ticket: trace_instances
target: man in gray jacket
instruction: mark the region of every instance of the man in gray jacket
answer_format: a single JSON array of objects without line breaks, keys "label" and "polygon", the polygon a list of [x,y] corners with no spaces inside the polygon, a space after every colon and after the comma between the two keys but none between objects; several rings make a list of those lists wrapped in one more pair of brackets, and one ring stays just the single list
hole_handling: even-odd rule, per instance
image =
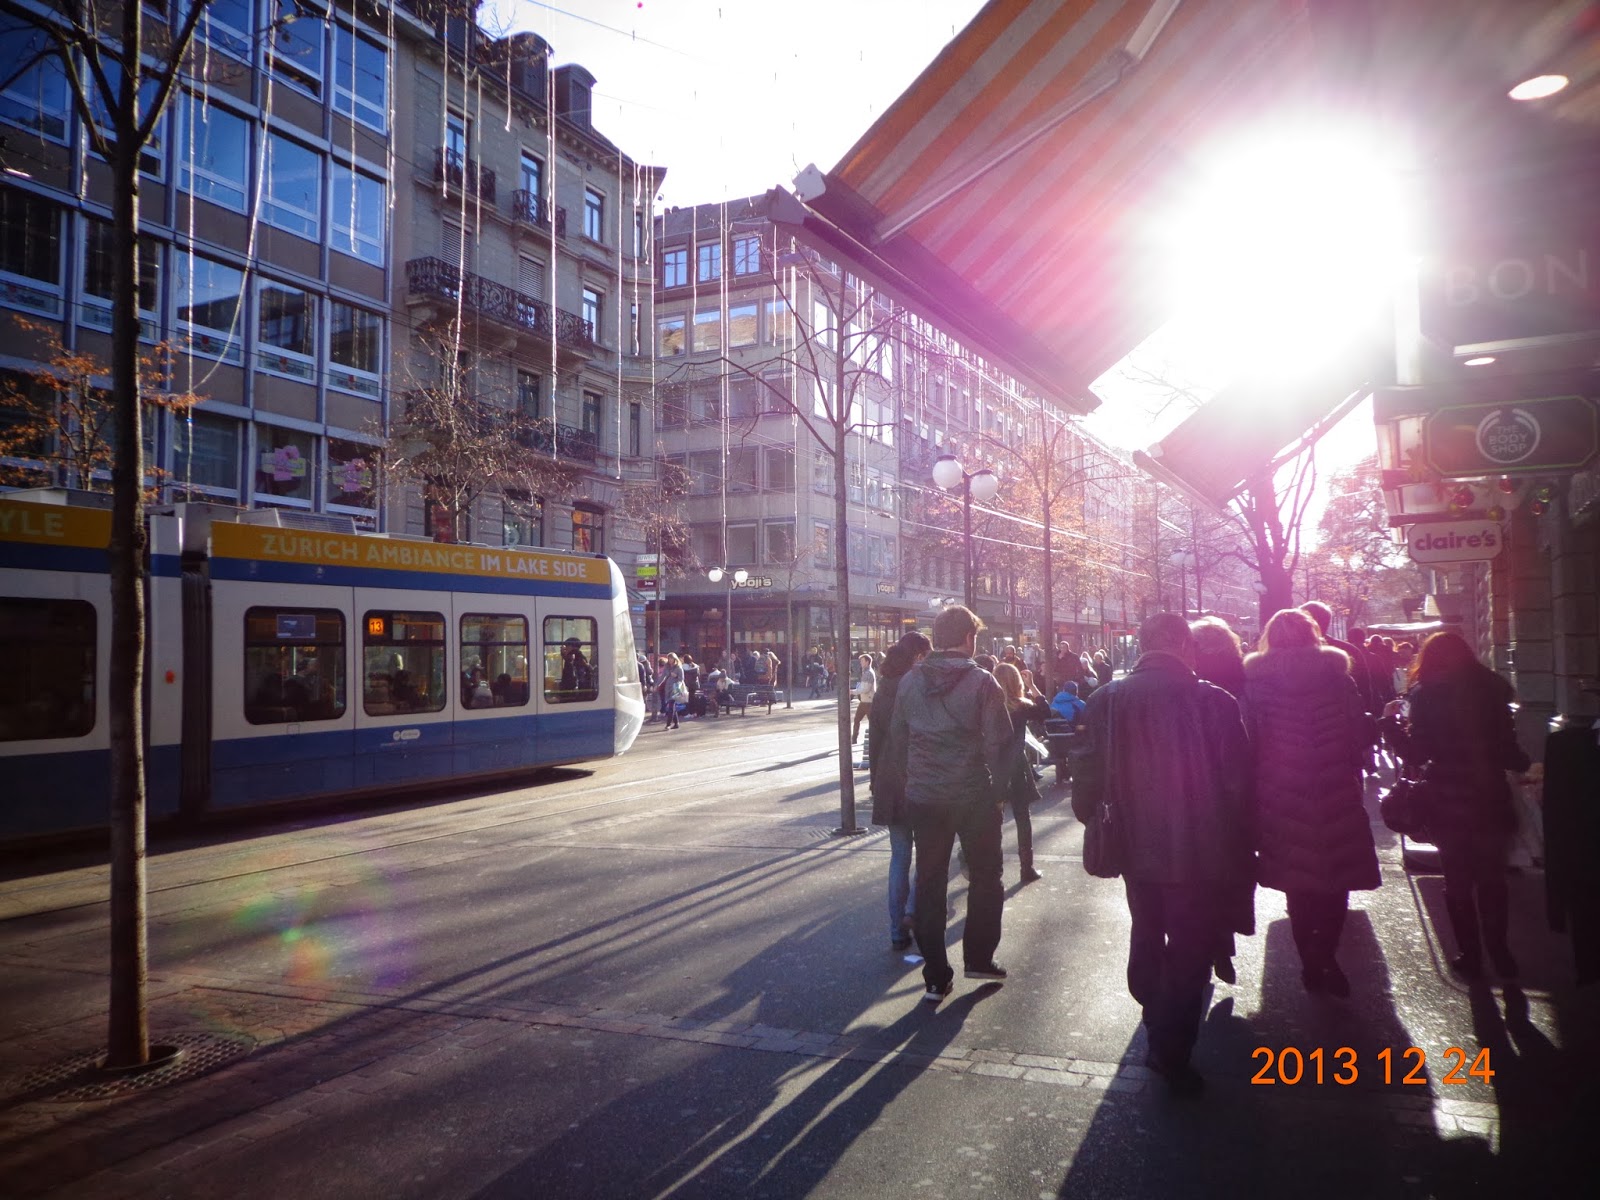
[{"label": "man in gray jacket", "polygon": [[939,613],[932,626],[934,653],[906,675],[900,686],[889,733],[890,754],[906,764],[905,794],[916,844],[915,936],[924,961],[925,999],[935,1003],[952,992],[954,975],[945,947],[947,886],[950,856],[955,840],[959,837],[971,875],[962,950],[966,978],[1003,982],[1007,974],[992,958],[1000,940],[1004,894],[1001,878],[1001,797],[1011,725],[1000,684],[973,660],[981,620],[967,607],[952,606]]}]

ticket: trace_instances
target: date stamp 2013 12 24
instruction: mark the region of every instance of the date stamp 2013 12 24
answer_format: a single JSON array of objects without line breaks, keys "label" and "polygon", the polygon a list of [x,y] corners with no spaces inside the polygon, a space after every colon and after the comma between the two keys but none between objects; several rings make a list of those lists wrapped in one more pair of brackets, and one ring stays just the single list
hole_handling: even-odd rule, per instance
[{"label": "date stamp 2013 12 24", "polygon": [[[1387,1086],[1394,1084],[1427,1086],[1427,1056],[1424,1049],[1412,1045],[1401,1049],[1386,1047],[1373,1054],[1365,1065],[1355,1048],[1343,1046],[1330,1050],[1320,1046],[1305,1050],[1292,1046],[1278,1048],[1259,1046],[1252,1051],[1252,1060],[1261,1062],[1250,1082],[1256,1085],[1336,1084],[1344,1087],[1358,1083],[1364,1070]],[[1472,1052],[1457,1046],[1448,1046],[1441,1055],[1446,1069],[1440,1081],[1445,1084],[1466,1085],[1475,1079],[1489,1085],[1494,1077],[1488,1047]]]}]

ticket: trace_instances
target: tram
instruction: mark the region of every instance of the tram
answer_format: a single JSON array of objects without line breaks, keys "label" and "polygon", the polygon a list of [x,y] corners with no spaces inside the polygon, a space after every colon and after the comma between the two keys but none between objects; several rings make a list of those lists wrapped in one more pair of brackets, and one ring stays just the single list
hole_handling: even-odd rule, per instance
[{"label": "tram", "polygon": [[[187,819],[287,802],[377,794],[607,758],[629,750],[644,722],[644,708],[623,578],[608,558],[546,550],[449,545],[408,537],[285,527],[281,514],[188,504],[148,517],[146,773],[150,821]],[[110,592],[107,559],[111,514],[98,508],[0,498],[0,843],[102,827],[108,821]]]}]

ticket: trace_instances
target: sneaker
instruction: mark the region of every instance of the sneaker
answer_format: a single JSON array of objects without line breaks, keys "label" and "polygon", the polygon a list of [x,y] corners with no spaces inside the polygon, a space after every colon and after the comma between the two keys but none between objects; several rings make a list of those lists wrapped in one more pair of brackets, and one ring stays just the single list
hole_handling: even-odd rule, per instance
[{"label": "sneaker", "polygon": [[1020,876],[1021,882],[1025,884],[1040,881],[1043,877],[1041,873],[1031,867],[1022,870]]},{"label": "sneaker", "polygon": [[1203,1076],[1189,1063],[1175,1065],[1164,1063],[1154,1055],[1149,1055],[1145,1064],[1164,1080],[1170,1092],[1175,1096],[1187,1098],[1198,1096],[1203,1093],[1205,1085]]},{"label": "sneaker", "polygon": [[940,984],[928,984],[923,997],[924,1001],[936,1004],[944,998],[949,996],[953,990],[953,979]]},{"label": "sneaker", "polygon": [[891,939],[891,949],[896,952],[903,952],[909,949],[913,943],[913,939],[909,936],[901,934],[896,936]]},{"label": "sneaker", "polygon": [[1005,981],[1008,977],[1008,973],[1005,968],[992,961],[979,966],[967,966],[964,970],[964,977],[968,979],[975,979],[997,981]]}]

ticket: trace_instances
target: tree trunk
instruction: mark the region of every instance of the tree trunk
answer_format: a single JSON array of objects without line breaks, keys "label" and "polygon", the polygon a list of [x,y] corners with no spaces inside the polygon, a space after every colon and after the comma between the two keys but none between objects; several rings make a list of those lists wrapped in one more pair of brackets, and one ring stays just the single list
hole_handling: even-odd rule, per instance
[{"label": "tree trunk", "polygon": [[[112,614],[108,702],[111,770],[110,993],[107,1066],[134,1067],[149,1062],[145,850],[146,804],[142,708],[145,630],[143,567],[147,537],[140,506],[143,477],[138,312],[137,308],[139,161],[136,126],[138,74],[131,68],[123,72],[112,159],[114,254],[111,368],[116,452],[109,562]],[[142,6],[134,2],[123,9],[123,63],[139,63]]]},{"label": "tree trunk", "polygon": [[833,424],[836,485],[834,499],[835,529],[835,574],[843,630],[837,634],[835,650],[837,681],[836,705],[840,795],[840,823],[837,832],[844,835],[862,832],[856,821],[854,785],[854,764],[850,704],[850,568],[848,558],[848,489],[847,436],[849,407],[846,391],[842,302],[838,319],[840,327],[834,350],[835,416]]}]

